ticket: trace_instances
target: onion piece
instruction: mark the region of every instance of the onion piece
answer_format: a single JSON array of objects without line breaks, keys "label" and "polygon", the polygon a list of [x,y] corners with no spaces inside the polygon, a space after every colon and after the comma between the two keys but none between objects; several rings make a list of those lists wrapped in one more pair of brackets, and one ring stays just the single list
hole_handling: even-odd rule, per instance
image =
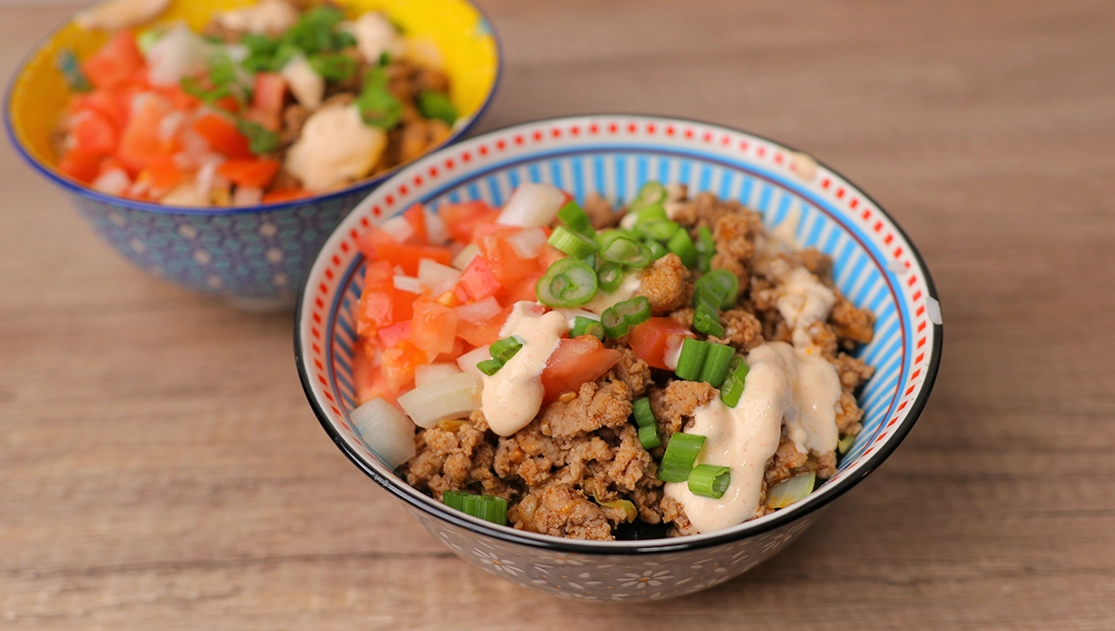
[{"label": "onion piece", "polygon": [[443,219],[435,212],[427,208],[423,207],[427,237],[430,243],[436,245],[444,245],[450,241],[450,235],[447,227]]},{"label": "onion piece", "polygon": [[414,441],[414,424],[403,414],[393,406],[380,398],[375,398],[358,407],[350,413],[350,418],[360,437],[370,448],[394,469],[414,456],[416,452]]},{"label": "onion piece", "polygon": [[417,425],[424,428],[434,427],[442,420],[466,417],[481,405],[481,389],[479,380],[472,374],[461,372],[415,388],[399,397],[398,402]]},{"label": "onion piece", "polygon": [[131,184],[131,180],[127,174],[123,169],[113,168],[100,175],[92,182],[91,187],[95,190],[110,195],[119,195],[125,191]]},{"label": "onion piece", "polygon": [[395,288],[404,291],[415,294],[422,294],[422,286],[420,281],[416,278],[403,275],[397,275],[393,277],[393,283]]},{"label": "onion piece", "polygon": [[233,206],[253,206],[261,203],[264,191],[260,188],[250,187],[237,187],[231,198],[231,202]]},{"label": "onion piece", "polygon": [[816,476],[815,472],[809,472],[782,481],[769,488],[767,503],[771,508],[780,509],[791,505],[807,497],[812,491],[814,487]]},{"label": "onion piece", "polygon": [[553,222],[559,211],[566,201],[565,193],[552,185],[528,182],[522,184],[514,191],[497,219],[497,223],[525,227],[540,227],[549,225]]},{"label": "onion piece", "polygon": [[508,242],[522,258],[531,259],[537,257],[542,247],[547,242],[547,237],[545,231],[541,228],[535,227],[523,230],[507,238]]},{"label": "onion piece", "polygon": [[494,297],[488,297],[479,301],[459,306],[454,308],[459,319],[474,324],[480,324],[490,320],[501,312],[502,308]]},{"label": "onion piece", "polygon": [[457,360],[458,366],[466,373],[472,374],[480,380],[484,374],[476,367],[479,362],[491,358],[490,353],[490,344],[477,348],[462,355]]},{"label": "onion piece", "polygon": [[480,252],[479,246],[474,243],[470,243],[453,258],[452,263],[453,267],[463,271]]},{"label": "onion piece", "polygon": [[420,365],[415,368],[415,384],[420,387],[446,377],[461,373],[460,368],[454,363],[431,363],[433,364]]},{"label": "onion piece", "polygon": [[441,295],[445,292],[451,290],[460,277],[460,272],[453,268],[425,258],[419,261],[418,270],[418,280],[425,287],[431,290],[435,297]]},{"label": "onion piece", "polygon": [[404,243],[414,235],[414,230],[410,223],[404,218],[400,216],[396,216],[382,222],[379,226],[380,229],[388,234],[399,243]]}]

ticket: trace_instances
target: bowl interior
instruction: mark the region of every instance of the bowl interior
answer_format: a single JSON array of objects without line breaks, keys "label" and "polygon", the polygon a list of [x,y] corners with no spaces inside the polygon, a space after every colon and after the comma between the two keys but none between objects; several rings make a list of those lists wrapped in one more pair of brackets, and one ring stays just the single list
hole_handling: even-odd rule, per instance
[{"label": "bowl interior", "polygon": [[[495,88],[499,65],[497,44],[488,22],[473,5],[463,0],[335,0],[341,5],[355,12],[382,10],[414,37],[435,43],[441,52],[453,86],[452,100],[461,114],[460,128],[466,127],[471,120],[480,114]],[[50,138],[69,101],[69,89],[56,66],[59,55],[68,48],[81,60],[93,53],[105,42],[107,35],[101,32],[85,31],[69,21],[52,34],[30,55],[12,83],[8,105],[9,125],[15,139],[32,161],[60,177],[66,177],[52,167],[58,161]],[[214,12],[251,4],[255,0],[174,0],[166,12],[154,21],[139,28],[184,20],[195,28],[203,27]]]},{"label": "bowl interior", "polygon": [[363,228],[418,201],[436,209],[440,203],[479,199],[499,206],[521,182],[547,182],[570,191],[578,199],[595,190],[611,200],[627,200],[647,179],[686,183],[693,192],[709,191],[722,198],[738,200],[761,212],[768,228],[789,222],[801,246],[817,248],[834,258],[836,286],[858,306],[867,307],[877,316],[875,338],[857,354],[878,370],[858,397],[864,410],[863,429],[850,452],[841,460],[838,474],[801,503],[730,530],[696,537],[722,536],[741,529],[778,525],[815,502],[818,506],[858,479],[893,449],[915,419],[932,382],[939,353],[939,311],[926,270],[906,237],[875,203],[840,176],[785,147],[748,134],[693,122],[653,118],[601,116],[565,119],[529,124],[485,135],[434,154],[398,174],[356,208],[325,245],[309,275],[299,312],[300,364],[308,394],[324,425],[350,457],[391,490],[424,508],[444,514],[436,503],[404,484],[354,432],[347,415],[357,405],[350,366],[355,335],[354,312],[361,291],[364,260],[352,243]]}]

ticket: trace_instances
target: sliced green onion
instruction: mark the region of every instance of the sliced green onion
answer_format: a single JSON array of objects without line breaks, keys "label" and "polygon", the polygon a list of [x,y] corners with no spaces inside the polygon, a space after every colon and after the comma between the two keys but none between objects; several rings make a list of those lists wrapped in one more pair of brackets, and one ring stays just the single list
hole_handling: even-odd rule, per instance
[{"label": "sliced green onion", "polygon": [[570,200],[558,213],[558,219],[571,230],[577,233],[591,237],[595,236],[596,232],[587,214],[579,204],[575,200]]},{"label": "sliced green onion", "polygon": [[493,496],[469,494],[463,498],[463,512],[478,518],[501,525],[506,525],[507,500]]},{"label": "sliced green onion", "polygon": [[522,341],[515,336],[510,336],[499,340],[495,342],[490,346],[489,351],[493,359],[497,360],[504,364],[512,358],[522,347]]},{"label": "sliced green onion", "polygon": [[658,479],[668,482],[683,482],[687,481],[696,461],[698,455],[705,442],[705,436],[676,432],[670,439],[658,471]]},{"label": "sliced green onion", "polygon": [[340,81],[347,80],[357,72],[357,62],[354,58],[338,53],[319,53],[308,56],[308,63],[317,74],[327,80]]},{"label": "sliced green onion", "polygon": [[731,476],[730,467],[707,464],[702,464],[692,469],[687,480],[689,491],[696,495],[718,499],[722,497],[730,484]]},{"label": "sliced green onion", "polygon": [[368,70],[365,76],[362,89],[355,102],[365,125],[387,129],[395,127],[401,119],[403,112],[403,107],[401,103],[388,89],[388,82],[385,71],[379,66]]},{"label": "sliced green onion", "polygon": [[843,455],[849,452],[853,446],[856,438],[856,435],[848,435],[839,441],[837,448],[839,454]]},{"label": "sliced green onion", "polygon": [[648,451],[656,448],[661,445],[658,429],[656,425],[648,425],[638,427],[638,437],[643,448]]},{"label": "sliced green onion", "polygon": [[652,239],[645,239],[644,244],[650,249],[652,256],[652,260],[657,260],[669,253],[669,250],[662,244]]},{"label": "sliced green onion", "polygon": [[580,306],[586,304],[596,295],[598,284],[595,271],[585,263],[574,258],[565,258],[554,262],[536,285],[536,294],[540,302],[554,308],[564,308]]},{"label": "sliced green onion", "polygon": [[807,497],[813,490],[816,480],[815,471],[795,476],[771,486],[768,492],[767,505],[772,508],[779,509],[787,507]]},{"label": "sliced green onion", "polygon": [[607,336],[614,339],[622,337],[628,334],[630,328],[648,320],[651,314],[649,300],[643,296],[638,296],[622,301],[606,309],[601,316],[601,322]]},{"label": "sliced green onion", "polygon": [[660,183],[656,181],[648,181],[641,188],[637,196],[636,201],[642,205],[647,205],[661,203],[665,201],[667,196],[667,192],[664,186]]},{"label": "sliced green onion", "polygon": [[634,503],[629,500],[621,499],[604,502],[599,502],[600,506],[620,509],[624,511],[626,521],[629,523],[633,522],[638,516],[638,512]]},{"label": "sliced green onion", "polygon": [[703,367],[704,362],[711,344],[688,337],[684,339],[675,372],[678,377],[685,380],[694,381],[699,380]]},{"label": "sliced green onion", "polygon": [[648,397],[642,397],[632,402],[633,413],[635,417],[637,425],[640,427],[651,425],[656,425],[656,419],[653,413]]},{"label": "sliced green onion", "polygon": [[667,243],[667,248],[672,252],[678,255],[682,262],[687,267],[692,267],[696,265],[698,254],[694,244],[687,230],[679,229],[674,234]]},{"label": "sliced green onion", "polygon": [[624,278],[624,274],[622,268],[614,263],[608,262],[601,265],[597,271],[599,288],[607,293],[611,293],[617,290],[621,285]]},{"label": "sliced green onion", "polygon": [[715,255],[715,243],[710,229],[706,226],[701,225],[698,229],[698,238],[695,246],[698,253],[698,260],[697,265],[700,272],[707,273],[710,271],[712,257]]},{"label": "sliced green onion", "polygon": [[439,120],[451,126],[458,119],[458,112],[446,93],[430,90],[423,90],[418,96],[417,102],[419,110],[427,120]]},{"label": "sliced green onion", "polygon": [[274,152],[279,148],[280,142],[279,136],[256,122],[241,118],[236,120],[236,128],[249,139],[249,150],[256,155],[262,155]]},{"label": "sliced green onion", "polygon": [[739,402],[744,390],[746,377],[749,371],[749,367],[742,357],[737,356],[731,362],[728,375],[720,387],[720,391],[721,401],[729,407],[735,407]]},{"label": "sliced green onion", "polygon": [[702,276],[695,282],[695,296],[705,296],[712,299],[720,309],[728,309],[735,305],[739,295],[739,281],[734,273],[722,269],[716,269]]},{"label": "sliced green onion", "polygon": [[668,215],[664,207],[660,203],[638,208],[633,211],[635,215],[635,225],[659,221],[669,221]]},{"label": "sliced green onion", "polygon": [[717,388],[721,386],[727,377],[735,351],[731,346],[718,344],[710,344],[698,380],[706,382]]},{"label": "sliced green onion", "polygon": [[693,327],[698,331],[707,335],[718,337],[724,337],[725,330],[719,320],[719,314],[714,310],[708,308],[705,304],[700,304],[695,311]]},{"label": "sliced green onion", "polygon": [[677,223],[666,220],[658,220],[654,221],[640,222],[634,225],[633,230],[639,235],[647,239],[651,239],[661,242],[667,242],[677,234],[681,229]]},{"label": "sliced green onion", "polygon": [[595,236],[596,241],[601,249],[607,248],[608,245],[617,238],[623,236],[629,236],[627,232],[623,230],[612,228],[611,228],[598,231]]},{"label": "sliced green onion", "polygon": [[590,335],[598,339],[603,340],[605,336],[605,330],[603,326],[599,321],[583,316],[575,316],[574,323],[570,331],[570,337],[579,337],[585,335]]},{"label": "sliced green onion", "polygon": [[57,61],[57,67],[63,76],[70,91],[77,93],[87,92],[92,90],[92,86],[83,72],[77,59],[71,49],[64,49],[58,54]]},{"label": "sliced green onion", "polygon": [[549,244],[571,257],[580,259],[596,253],[599,248],[595,241],[579,233],[573,231],[563,226],[558,226],[547,240]]},{"label": "sliced green onion", "polygon": [[452,508],[464,511],[464,498],[473,494],[464,491],[448,490],[443,492],[443,503]]},{"label": "sliced green onion", "polygon": [[505,364],[497,359],[486,359],[477,363],[477,369],[487,376],[491,376],[498,372]]},{"label": "sliced green onion", "polygon": [[607,261],[635,268],[644,268],[653,260],[649,248],[628,236],[624,235],[613,239],[600,252],[602,258]]}]

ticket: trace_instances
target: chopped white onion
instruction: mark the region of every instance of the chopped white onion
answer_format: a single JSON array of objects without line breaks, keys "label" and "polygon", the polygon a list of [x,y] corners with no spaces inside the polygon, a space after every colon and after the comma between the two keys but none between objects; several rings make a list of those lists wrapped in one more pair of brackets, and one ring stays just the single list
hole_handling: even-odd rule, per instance
[{"label": "chopped white onion", "polygon": [[523,230],[507,238],[508,243],[513,247],[520,257],[529,259],[537,257],[540,250],[547,241],[547,237],[544,230],[538,227]]},{"label": "chopped white onion", "polygon": [[315,111],[322,103],[325,87],[325,81],[311,66],[303,55],[299,54],[291,58],[279,72],[286,79],[292,93],[302,107]]},{"label": "chopped white onion", "polygon": [[263,191],[261,188],[247,187],[237,187],[232,196],[231,202],[233,206],[253,206],[262,203]]},{"label": "chopped white onion", "polygon": [[419,387],[462,372],[458,366],[454,363],[432,363],[430,364],[420,365],[415,368],[415,385]]},{"label": "chopped white onion", "polygon": [[157,86],[178,85],[183,77],[196,75],[205,71],[212,46],[198,34],[194,32],[185,24],[180,24],[169,31],[151,46],[147,53],[148,71],[148,78],[151,84]]},{"label": "chopped white onion", "polygon": [[179,111],[172,111],[161,120],[158,127],[158,139],[165,142],[171,140],[175,137],[185,121],[186,113]]},{"label": "chopped white onion", "polygon": [[404,243],[414,235],[414,230],[410,223],[404,218],[400,216],[395,216],[384,221],[380,224],[379,228],[388,234],[399,243]]},{"label": "chopped white onion", "polygon": [[119,195],[125,191],[131,183],[130,179],[125,171],[121,169],[111,169],[97,177],[92,183],[92,188],[100,192],[111,195]]},{"label": "chopped white onion", "polygon": [[523,183],[514,191],[497,219],[497,223],[525,227],[541,227],[551,224],[566,200],[565,193],[552,185],[536,183]]},{"label": "chopped white onion", "polygon": [[494,297],[490,296],[482,300],[459,306],[454,309],[459,319],[471,323],[478,324],[483,323],[488,321],[500,313],[502,308]]},{"label": "chopped white onion", "polygon": [[474,243],[470,243],[453,258],[452,263],[453,267],[463,271],[480,252],[479,247]]},{"label": "chopped white onion", "polygon": [[460,276],[460,272],[454,268],[440,264],[429,259],[420,259],[418,269],[418,280],[425,287],[431,290],[434,296],[439,296],[453,288]]},{"label": "chopped white onion", "polygon": [[809,472],[782,481],[769,488],[767,504],[772,508],[784,508],[806,498],[813,490],[816,476],[814,472]]},{"label": "chopped white onion", "polygon": [[427,208],[423,208],[427,237],[430,243],[437,245],[444,245],[449,242],[450,236],[448,229],[443,219],[436,212],[432,211]]},{"label": "chopped white onion", "polygon": [[396,275],[393,280],[395,288],[404,291],[411,293],[418,294],[422,294],[422,285],[419,279],[402,275]]},{"label": "chopped white onion", "polygon": [[425,428],[434,427],[440,420],[465,418],[481,405],[481,391],[480,380],[470,373],[461,372],[415,388],[399,397],[398,401],[417,426]]},{"label": "chopped white onion", "polygon": [[479,362],[491,358],[490,351],[490,344],[477,348],[462,355],[457,360],[458,366],[466,373],[472,374],[480,380],[484,374],[476,367]]},{"label": "chopped white onion", "polygon": [[393,406],[382,399],[376,397],[351,412],[350,418],[363,441],[394,469],[414,456],[416,452],[414,441],[414,424],[402,413]]}]

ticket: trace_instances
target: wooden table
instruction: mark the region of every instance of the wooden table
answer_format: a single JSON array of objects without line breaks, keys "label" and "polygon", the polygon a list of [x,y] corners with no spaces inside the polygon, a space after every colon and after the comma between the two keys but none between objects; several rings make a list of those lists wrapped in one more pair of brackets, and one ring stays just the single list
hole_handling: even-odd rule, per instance
[{"label": "wooden table", "polygon": [[[800,542],[748,575],[692,597],[642,606],[573,604],[513,586],[457,560],[342,456],[321,430],[304,400],[291,355],[291,317],[243,314],[144,277],[97,239],[53,188],[23,165],[6,142],[0,148],[0,623],[4,629],[519,629],[530,623],[540,629],[1115,629],[1115,201],[1115,4],[1099,1],[780,2],[550,1],[485,0],[505,47],[506,75],[484,129],[569,112],[632,111],[681,115],[745,128],[812,152],[859,183],[895,215],[921,249],[940,288],[947,331],[943,369],[919,425],[888,463],[834,506]],[[24,52],[69,12],[63,7],[0,9],[0,72],[8,77]]]}]

